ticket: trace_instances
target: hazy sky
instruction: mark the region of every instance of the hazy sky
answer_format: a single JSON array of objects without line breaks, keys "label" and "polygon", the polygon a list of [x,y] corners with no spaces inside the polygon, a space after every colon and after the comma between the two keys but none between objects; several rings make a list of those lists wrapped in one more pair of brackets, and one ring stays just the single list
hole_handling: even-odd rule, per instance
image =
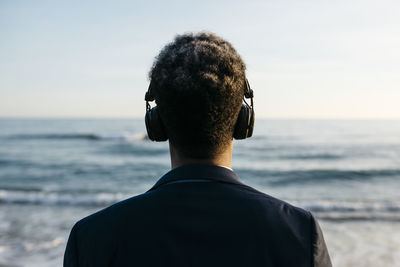
[{"label": "hazy sky", "polygon": [[144,94],[148,86],[147,74],[154,58],[165,44],[171,41],[176,34],[191,31],[207,30],[217,33],[231,42],[242,56],[247,65],[247,75],[255,94],[256,116],[276,118],[400,118],[400,1],[377,0],[350,1],[299,0],[287,1],[215,1],[31,1],[0,0],[0,117],[143,117],[145,112]]}]

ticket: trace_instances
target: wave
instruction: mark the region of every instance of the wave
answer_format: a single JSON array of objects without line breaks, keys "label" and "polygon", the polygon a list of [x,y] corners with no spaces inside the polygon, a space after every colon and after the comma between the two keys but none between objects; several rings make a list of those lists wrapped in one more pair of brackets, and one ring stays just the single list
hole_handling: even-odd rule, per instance
[{"label": "wave", "polygon": [[25,160],[7,159],[0,159],[0,166],[14,166],[23,167],[32,165],[32,162]]},{"label": "wave", "polygon": [[400,214],[395,214],[379,213],[377,214],[350,214],[352,215],[346,214],[317,214],[317,218],[320,220],[331,221],[336,223],[337,222],[351,222],[358,221],[362,222],[366,221],[395,222],[397,223],[400,222]]},{"label": "wave", "polygon": [[59,134],[55,133],[53,134],[21,134],[8,136],[8,139],[27,140],[38,140],[43,139],[54,140],[52,139],[61,140],[72,140],[76,139],[87,140],[100,140],[101,138],[102,137],[96,134],[84,133],[79,134],[77,133],[65,133]]},{"label": "wave", "polygon": [[400,202],[390,201],[377,201],[373,202],[367,201],[322,201],[318,203],[298,203],[298,205],[306,209],[314,212],[323,213],[330,213],[334,212],[347,213],[365,213],[386,212],[390,213],[391,212],[400,213]]},{"label": "wave", "polygon": [[318,219],[336,222],[357,221],[377,221],[400,222],[400,201],[386,201],[382,200],[374,201],[350,201],[330,200],[328,201],[315,201],[314,203],[306,202],[291,202],[294,204],[305,209],[310,211],[319,218]]},{"label": "wave", "polygon": [[372,179],[386,177],[400,177],[400,169],[379,169],[351,170],[329,169],[289,170],[266,170],[262,169],[258,170],[254,169],[246,169],[235,169],[239,175],[248,179],[256,179],[263,183],[275,186],[282,186],[294,184],[314,183],[319,182],[317,183],[346,180],[359,180]]},{"label": "wave", "polygon": [[301,154],[287,155],[279,156],[280,159],[297,160],[335,160],[344,158],[344,155],[333,154],[327,153],[319,153],[317,154]]},{"label": "wave", "polygon": [[101,135],[94,133],[44,133],[44,134],[41,133],[37,134],[22,134],[10,135],[6,137],[7,139],[18,140],[88,140],[92,141],[107,140],[115,140],[136,141],[142,141],[148,139],[147,134],[127,134],[112,136]]},{"label": "wave", "polygon": [[[132,143],[128,144],[124,143],[114,143],[111,145],[106,147],[101,151],[107,154],[126,155],[136,155],[136,156],[140,155],[142,157],[153,156],[158,156],[163,155],[167,156],[169,155],[169,151],[167,147],[165,146],[146,146],[139,145]],[[168,159],[164,160],[168,162]]]},{"label": "wave", "polygon": [[[73,190],[47,191],[32,187],[23,188],[13,187],[0,187],[0,204],[23,204],[46,205],[69,206],[85,205],[88,206],[103,206],[110,205],[135,195],[115,192],[93,191],[82,189]],[[369,201],[360,201],[322,200],[308,201],[304,200],[300,201],[293,200],[289,203],[320,214],[327,213],[361,213],[365,214],[380,213],[398,213],[400,216],[400,201],[387,201],[383,200]]]},{"label": "wave", "polygon": [[65,193],[52,191],[48,192],[34,189],[32,190],[28,189],[8,190],[0,189],[0,204],[3,205],[11,204],[32,205],[57,206],[89,206],[98,207],[107,206],[132,196],[124,194],[104,192],[84,194],[82,191],[76,192]]}]

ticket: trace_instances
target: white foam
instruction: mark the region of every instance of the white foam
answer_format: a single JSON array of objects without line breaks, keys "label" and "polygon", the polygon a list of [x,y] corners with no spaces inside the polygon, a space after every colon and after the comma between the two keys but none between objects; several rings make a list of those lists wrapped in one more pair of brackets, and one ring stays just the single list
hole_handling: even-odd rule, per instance
[{"label": "white foam", "polygon": [[71,192],[72,193],[47,192],[43,191],[35,192],[30,192],[11,190],[0,190],[0,203],[11,204],[24,204],[47,205],[70,205],[103,206],[109,205],[132,196],[127,194],[117,193],[108,193],[104,192],[98,193],[82,194],[78,195]]}]

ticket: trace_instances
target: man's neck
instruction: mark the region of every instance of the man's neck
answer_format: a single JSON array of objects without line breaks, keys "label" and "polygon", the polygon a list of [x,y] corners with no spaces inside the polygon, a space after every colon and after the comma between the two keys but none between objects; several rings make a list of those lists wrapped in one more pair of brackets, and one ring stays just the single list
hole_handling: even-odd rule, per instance
[{"label": "man's neck", "polygon": [[231,142],[231,144],[221,153],[217,155],[212,158],[204,159],[195,159],[182,156],[179,152],[174,146],[169,143],[171,160],[171,168],[173,169],[184,165],[191,164],[205,164],[221,166],[229,168],[231,168],[232,156],[233,146],[233,142]]}]

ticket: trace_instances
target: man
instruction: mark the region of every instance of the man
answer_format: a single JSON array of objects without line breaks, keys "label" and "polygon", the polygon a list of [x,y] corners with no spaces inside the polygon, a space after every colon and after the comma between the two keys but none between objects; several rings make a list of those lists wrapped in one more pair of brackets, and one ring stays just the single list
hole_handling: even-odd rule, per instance
[{"label": "man", "polygon": [[[150,72],[150,86],[145,98],[147,105],[146,122],[149,138],[156,141],[169,140],[172,170],[166,174],[147,192],[116,204],[81,220],[72,229],[64,257],[64,266],[279,266],[331,266],[329,256],[320,228],[311,213],[269,196],[243,184],[231,168],[233,138],[243,139],[252,135],[254,119],[253,96],[245,76],[245,64],[230,43],[211,33],[199,33],[178,36],[160,52]],[[155,99],[157,106],[151,109],[149,102]],[[244,97],[250,99],[251,105],[242,102]]]}]

